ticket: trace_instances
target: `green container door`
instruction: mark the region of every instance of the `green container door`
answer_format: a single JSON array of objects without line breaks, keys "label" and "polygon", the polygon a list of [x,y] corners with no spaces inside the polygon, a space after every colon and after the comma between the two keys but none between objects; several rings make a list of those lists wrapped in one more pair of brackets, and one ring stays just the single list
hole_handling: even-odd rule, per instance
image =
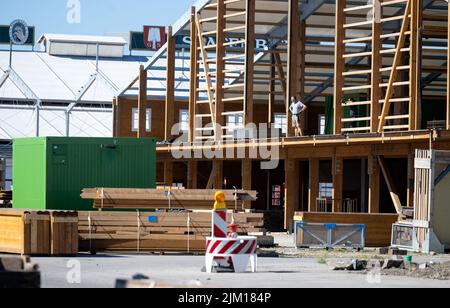
[{"label": "green container door", "polygon": [[77,210],[92,210],[92,200],[83,200],[80,196],[82,189],[99,187],[112,188],[156,188],[156,144],[153,139],[109,138],[34,138],[32,139],[18,139],[13,142],[13,178],[14,198],[13,203],[15,208]]}]

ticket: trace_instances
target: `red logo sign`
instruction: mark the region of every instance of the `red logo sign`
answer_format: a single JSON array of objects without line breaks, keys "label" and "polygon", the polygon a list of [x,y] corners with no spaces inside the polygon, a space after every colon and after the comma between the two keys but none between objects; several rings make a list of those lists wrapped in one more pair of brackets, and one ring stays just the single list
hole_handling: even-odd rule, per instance
[{"label": "red logo sign", "polygon": [[166,42],[165,31],[165,27],[153,26],[144,26],[144,43],[147,48],[153,51],[156,51],[160,49]]}]

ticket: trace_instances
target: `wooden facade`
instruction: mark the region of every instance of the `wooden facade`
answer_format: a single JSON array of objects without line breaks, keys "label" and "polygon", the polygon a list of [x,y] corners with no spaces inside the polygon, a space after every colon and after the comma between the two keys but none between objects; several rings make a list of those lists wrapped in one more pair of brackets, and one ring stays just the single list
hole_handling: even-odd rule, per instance
[{"label": "wooden facade", "polygon": [[[394,213],[401,214],[403,208],[413,206],[413,156],[416,149],[434,149],[450,150],[450,100],[448,80],[450,54],[447,50],[448,32],[448,5],[442,1],[417,0],[383,1],[309,1],[305,3],[295,0],[271,2],[259,0],[213,0],[201,8],[192,8],[187,26],[181,30],[189,33],[191,45],[188,53],[189,69],[188,96],[176,95],[181,80],[177,76],[179,50],[170,27],[166,55],[165,98],[154,96],[147,90],[147,98],[124,96],[116,98],[114,131],[120,136],[154,137],[160,141],[176,138],[169,130],[170,124],[179,122],[180,110],[188,110],[187,134],[189,143],[182,149],[193,152],[201,150],[244,149],[246,154],[258,147],[279,147],[280,164],[273,170],[262,170],[259,165],[263,157],[227,157],[212,159],[202,155],[191,159],[174,159],[170,152],[178,147],[163,143],[158,147],[159,181],[165,184],[180,183],[190,188],[238,188],[259,190],[257,209],[284,212],[284,229],[291,229],[295,211]],[[276,139],[252,138],[242,141],[235,140],[235,131],[251,123],[281,124],[287,125],[285,134]],[[290,96],[298,96],[309,108],[301,120],[306,137],[293,137],[289,108]],[[145,118],[139,115],[139,131],[132,131],[133,109],[143,107],[152,109],[151,130],[140,134]],[[255,42],[259,39],[265,41],[265,48],[259,48]],[[231,115],[240,119],[231,126],[228,120]],[[273,202],[278,192],[281,199],[281,205]],[[148,86],[141,81],[140,88]]]}]

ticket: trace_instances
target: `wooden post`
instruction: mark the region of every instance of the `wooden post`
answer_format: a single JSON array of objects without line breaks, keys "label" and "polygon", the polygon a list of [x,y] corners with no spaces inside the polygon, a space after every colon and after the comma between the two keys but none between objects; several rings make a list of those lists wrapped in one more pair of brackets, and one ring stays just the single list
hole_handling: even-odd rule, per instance
[{"label": "wooden post", "polygon": [[197,97],[198,77],[199,70],[198,57],[199,53],[197,49],[198,47],[198,36],[196,24],[196,14],[195,7],[192,7],[191,10],[190,31],[191,35],[190,60],[190,82],[189,105],[189,142],[194,142],[196,137],[195,132],[195,125],[197,110],[196,105]]},{"label": "wooden post", "polygon": [[447,118],[446,124],[447,130],[450,130],[450,4],[448,4],[448,42],[447,61],[447,102],[446,115],[447,113],[446,120]]},{"label": "wooden post", "polygon": [[190,189],[197,189],[198,187],[198,162],[193,160],[189,160],[188,162],[188,166],[187,171],[188,169],[187,184],[187,188]]},{"label": "wooden post", "polygon": [[165,162],[164,163],[164,184],[167,186],[172,186],[174,180],[173,175],[174,162],[167,161]]},{"label": "wooden post", "polygon": [[422,14],[422,0],[411,1],[411,35],[410,58],[410,106],[409,108],[410,130],[416,130],[420,129],[421,113],[421,79],[422,73],[421,69],[422,49],[422,38],[421,31],[423,23]]},{"label": "wooden post", "polygon": [[368,163],[369,185],[369,214],[376,214],[380,212],[380,167],[377,158],[372,155],[368,157]]},{"label": "wooden post", "polygon": [[245,125],[253,123],[253,114],[254,110],[253,106],[254,82],[254,63],[255,49],[254,45],[255,39],[255,13],[256,7],[255,0],[246,0],[246,31],[245,38],[246,44],[245,71],[245,80],[244,97],[245,95],[244,104],[244,108],[245,116],[244,123]]},{"label": "wooden post", "polygon": [[[245,190],[252,190],[252,160],[250,159],[245,159],[243,160],[242,161],[242,189]],[[244,205],[245,209],[251,209],[251,202],[244,202]]]},{"label": "wooden post", "polygon": [[172,35],[172,28],[173,27],[169,26],[167,36],[167,69],[166,88],[165,111],[165,140],[170,140],[172,136],[172,132],[171,131],[174,124],[174,116],[175,94],[175,40]]},{"label": "wooden post", "polygon": [[343,94],[344,80],[343,75],[345,67],[345,60],[343,57],[345,50],[345,43],[344,45],[345,33],[344,25],[346,19],[344,10],[346,6],[346,0],[336,0],[336,10],[335,15],[336,19],[335,24],[336,31],[335,36],[335,64],[334,76],[335,80],[334,85],[334,134],[339,136],[342,132],[342,128],[343,106],[342,108]]},{"label": "wooden post", "polygon": [[286,187],[285,198],[285,229],[292,233],[294,226],[293,218],[294,219],[295,212],[298,208],[299,202],[299,164],[297,160],[293,159],[285,159],[285,183]]},{"label": "wooden post", "polygon": [[[304,103],[305,101],[305,84],[306,80],[305,76],[306,70],[306,21],[302,21],[300,24],[298,56],[297,55],[298,63],[298,86],[299,100]],[[301,114],[301,127],[302,131],[306,136],[306,130],[308,127],[308,114],[309,110],[307,110]]]},{"label": "wooden post", "polygon": [[342,211],[343,193],[343,167],[344,169],[343,163],[343,159],[335,156],[333,159],[332,168],[333,168],[332,172],[333,178],[333,207],[332,212],[334,213],[338,213]]},{"label": "wooden post", "polygon": [[380,108],[380,101],[382,97],[382,92],[380,86],[382,82],[382,76],[380,70],[382,67],[382,58],[380,52],[382,48],[382,41],[381,37],[383,28],[383,24],[381,23],[382,13],[382,8],[377,6],[379,3],[379,1],[374,1],[373,13],[372,34],[372,60],[371,83],[371,133],[377,133],[379,124]]},{"label": "wooden post", "polygon": [[113,99],[112,107],[113,115],[113,125],[112,129],[113,137],[119,137],[119,105],[120,97],[119,99],[118,97]]},{"label": "wooden post", "polygon": [[145,136],[146,128],[146,111],[147,87],[147,71],[145,70],[143,65],[141,65],[139,71],[139,85],[138,108],[138,125],[137,138],[142,138]]},{"label": "wooden post", "polygon": [[[410,154],[408,157],[408,161],[407,188],[407,205],[405,206],[413,208],[414,206],[414,196],[415,176],[415,168],[414,163],[415,165],[415,159],[414,154]],[[414,153],[414,150],[412,150],[412,153]]]},{"label": "wooden post", "polygon": [[309,198],[308,196],[309,204],[309,212],[316,212],[318,211],[317,204],[317,199],[319,196],[319,169],[320,163],[319,159],[315,158],[311,158],[309,161]]},{"label": "wooden post", "polygon": [[270,83],[268,106],[268,123],[269,125],[273,123],[273,110],[275,102],[276,97],[275,94],[276,88],[275,83],[276,73],[275,64],[276,66],[275,55],[271,53],[271,59],[270,78],[271,78]]},{"label": "wooden post", "polygon": [[213,183],[214,189],[218,190],[223,188],[223,178],[224,180],[223,173],[223,161],[219,160],[214,160],[213,163],[212,175],[213,179]]},{"label": "wooden post", "polygon": [[[217,5],[216,42],[216,78],[215,101],[215,117],[217,125],[224,126],[224,119],[223,115],[224,109],[223,101],[224,97],[224,90],[223,88],[225,80],[225,76],[224,72],[225,68],[225,63],[224,59],[225,55],[225,35],[224,30],[226,27],[226,21],[224,17],[226,13],[226,6],[225,1],[217,1]],[[221,140],[222,131],[217,131],[216,140]]]},{"label": "wooden post", "polygon": [[299,40],[300,23],[299,25],[300,17],[300,13],[299,2],[296,0],[289,0],[288,29],[288,63],[287,82],[286,105],[286,121],[287,125],[286,136],[288,137],[294,135],[294,129],[292,126],[292,118],[289,111],[290,101],[291,97],[298,95],[298,56]]}]

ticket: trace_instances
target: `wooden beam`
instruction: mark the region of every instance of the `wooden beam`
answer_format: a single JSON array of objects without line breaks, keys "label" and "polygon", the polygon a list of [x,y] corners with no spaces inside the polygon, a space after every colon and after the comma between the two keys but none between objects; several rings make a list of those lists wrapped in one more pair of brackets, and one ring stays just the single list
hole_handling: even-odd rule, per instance
[{"label": "wooden beam", "polygon": [[169,26],[167,36],[167,58],[166,87],[165,110],[165,140],[170,140],[172,137],[172,128],[174,124],[175,95],[175,45],[176,43],[174,38],[172,35],[172,28],[173,27]]},{"label": "wooden beam", "polygon": [[278,74],[278,76],[281,82],[282,90],[284,94],[284,95],[286,99],[286,94],[288,90],[287,87],[286,79],[286,75],[284,69],[283,63],[281,57],[279,53],[273,53],[273,54],[275,58],[276,66]]},{"label": "wooden beam", "polygon": [[[242,189],[245,190],[251,190],[252,188],[252,160],[250,159],[246,159],[242,160]],[[249,209],[251,208],[251,202],[244,202],[244,208]]]},{"label": "wooden beam", "polygon": [[113,101],[112,105],[113,119],[113,125],[112,129],[113,137],[119,137],[119,127],[120,129],[119,122],[119,117],[120,119],[119,110],[119,104],[120,98],[114,98]]},{"label": "wooden beam", "polygon": [[371,132],[374,133],[378,132],[380,110],[380,106],[379,102],[382,97],[382,92],[380,86],[382,82],[382,76],[380,70],[382,67],[382,58],[380,52],[382,48],[382,39],[380,39],[381,34],[382,36],[383,25],[380,21],[382,15],[382,10],[381,6],[377,7],[379,5],[379,1],[374,1],[373,13],[372,34],[372,53],[371,88]]},{"label": "wooden beam", "polygon": [[294,222],[293,220],[299,204],[299,164],[297,160],[291,159],[286,159],[285,162],[285,183],[286,187],[285,198],[285,229],[292,233],[294,227]]},{"label": "wooden beam", "polygon": [[188,166],[187,171],[188,171],[187,180],[187,188],[190,189],[197,189],[198,187],[198,162],[193,160],[189,160],[188,162]]},{"label": "wooden beam", "polygon": [[[446,124],[447,130],[450,130],[450,65],[448,65],[447,66],[447,99],[446,118],[447,122]],[[448,22],[447,26],[448,30],[447,35],[448,42],[447,57],[447,63],[449,64],[450,62],[450,4],[448,7]]]},{"label": "wooden beam", "polygon": [[137,138],[141,138],[145,137],[146,127],[146,111],[147,89],[147,72],[144,67],[145,66],[141,65],[139,71],[139,84],[138,107],[138,125]]},{"label": "wooden beam", "polygon": [[172,185],[174,181],[173,173],[174,171],[174,163],[172,162],[167,161],[165,162],[164,163],[164,184],[167,186],[172,186]]},{"label": "wooden beam", "polygon": [[[224,30],[226,27],[227,23],[224,17],[226,14],[226,6],[225,1],[217,1],[217,11],[216,34],[216,78],[215,101],[215,117],[217,125],[224,126],[224,118],[222,114],[224,111],[224,106],[223,102],[224,96],[224,90],[223,88],[225,80],[225,76],[223,72],[225,69],[225,63],[224,59],[225,55],[225,49],[224,45],[225,41],[225,34]],[[222,135],[222,131],[220,132],[216,132],[216,140],[221,139],[218,135]]]},{"label": "wooden beam", "polygon": [[402,209],[403,209],[399,195],[394,181],[392,178],[384,157],[380,156],[379,155],[378,160],[379,164],[381,168],[383,175],[387,185],[395,208],[398,214],[401,215],[402,213]]},{"label": "wooden beam", "polygon": [[199,57],[198,46],[198,36],[196,24],[196,11],[195,7],[191,7],[190,30],[191,37],[190,58],[190,77],[189,110],[189,142],[194,142],[196,137],[195,130],[196,126],[195,124],[197,111],[196,104],[198,96],[196,90],[198,86],[199,82],[198,74],[199,72],[198,55]]},{"label": "wooden beam", "polygon": [[333,178],[333,206],[332,211],[333,213],[337,213],[342,212],[343,192],[343,183],[344,179],[343,174],[343,167],[344,169],[343,159],[337,156],[333,157],[332,168],[333,168],[332,172]]},{"label": "wooden beam", "polygon": [[213,179],[213,186],[215,190],[223,189],[223,179],[224,181],[223,172],[223,161],[218,160],[214,160],[213,163],[212,175]]},{"label": "wooden beam", "polygon": [[422,0],[411,1],[411,35],[410,58],[410,97],[409,116],[410,120],[409,125],[410,125],[409,130],[416,130],[420,129],[421,113],[421,79],[422,73],[421,69],[422,53],[422,32],[423,22],[422,18],[423,6]]},{"label": "wooden beam", "polygon": [[245,39],[246,43],[245,72],[245,85],[244,94],[245,98],[244,103],[245,118],[244,123],[245,125],[253,123],[254,107],[253,101],[254,91],[254,63],[255,51],[254,47],[255,37],[255,20],[256,16],[255,12],[256,8],[255,0],[246,0],[246,30]]},{"label": "wooden beam", "polygon": [[273,123],[274,119],[273,120],[274,114],[273,116],[274,105],[276,100],[275,93],[276,88],[275,83],[276,73],[275,66],[276,62],[275,58],[275,54],[271,54],[270,56],[271,58],[271,62],[272,66],[270,68],[270,77],[271,77],[269,90],[268,109],[268,122],[267,122],[269,125]]},{"label": "wooden beam", "polygon": [[298,86],[298,57],[300,22],[300,13],[299,2],[296,0],[289,0],[288,27],[288,56],[287,82],[286,105],[286,123],[287,127],[286,132],[286,137],[293,136],[294,134],[294,129],[292,125],[292,118],[290,114],[289,108],[291,103],[290,100],[292,96],[297,96],[299,87]]},{"label": "wooden beam", "polygon": [[345,31],[343,26],[346,20],[344,10],[346,6],[346,0],[336,0],[335,10],[336,8],[335,17],[335,51],[334,88],[334,134],[339,136],[342,132],[342,124],[343,110],[342,106],[343,96],[344,80],[343,76],[345,65],[345,59],[342,58],[345,52],[345,46],[344,42],[345,36]]},{"label": "wooden beam", "polygon": [[[307,25],[305,20],[300,22],[299,39],[299,44],[297,60],[298,62],[298,93],[300,102],[305,102],[305,88],[306,80],[305,76],[306,70],[306,39],[307,41],[306,33],[306,29]],[[308,126],[308,118],[309,108],[307,110],[301,113],[301,129],[304,135],[306,134],[306,130]]]},{"label": "wooden beam", "polygon": [[312,212],[316,212],[318,211],[317,204],[317,199],[319,196],[319,169],[320,163],[319,159],[315,158],[311,158],[310,160],[309,158],[309,175],[308,202],[309,206],[307,211]]},{"label": "wooden beam", "polygon": [[376,214],[380,212],[380,167],[376,156],[372,155],[368,157],[368,163],[369,185],[369,203],[368,212],[371,214]]}]

